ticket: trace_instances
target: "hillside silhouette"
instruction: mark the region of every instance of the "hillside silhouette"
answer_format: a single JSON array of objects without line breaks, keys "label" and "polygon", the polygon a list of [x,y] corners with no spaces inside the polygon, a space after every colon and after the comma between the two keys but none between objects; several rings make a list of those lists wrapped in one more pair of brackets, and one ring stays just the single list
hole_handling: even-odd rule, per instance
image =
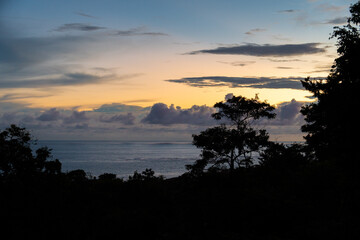
[{"label": "hillside silhouette", "polygon": [[[1,235],[7,239],[218,239],[267,239],[271,240],[308,239],[359,239],[360,235],[360,173],[358,149],[360,130],[356,115],[360,105],[357,95],[360,90],[360,1],[350,7],[351,16],[345,26],[335,28],[332,37],[336,38],[339,57],[335,61],[329,76],[322,80],[308,78],[302,81],[304,88],[312,93],[317,100],[301,109],[307,123],[301,129],[306,133],[305,144],[284,145],[269,141],[267,131],[253,128],[252,121],[262,118],[274,118],[273,107],[256,99],[247,99],[241,96],[236,96],[214,105],[220,110],[212,116],[219,121],[219,125],[192,136],[194,145],[202,149],[201,157],[193,164],[188,166],[188,172],[177,178],[167,179],[156,176],[153,170],[147,169],[141,172],[136,172],[126,180],[117,178],[116,174],[106,173],[94,178],[87,175],[83,169],[62,172],[60,159],[50,160],[51,149],[43,147],[33,151],[31,145],[35,142],[27,129],[14,125],[0,132],[0,191]],[[252,155],[255,151],[260,154],[260,163],[254,165]]]}]

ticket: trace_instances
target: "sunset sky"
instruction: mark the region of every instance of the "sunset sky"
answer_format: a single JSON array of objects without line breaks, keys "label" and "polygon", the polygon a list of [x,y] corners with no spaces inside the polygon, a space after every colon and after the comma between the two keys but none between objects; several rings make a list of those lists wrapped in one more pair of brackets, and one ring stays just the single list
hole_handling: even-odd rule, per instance
[{"label": "sunset sky", "polygon": [[309,93],[303,90],[300,80],[308,76],[317,78],[326,77],[336,55],[335,39],[329,39],[334,26],[344,25],[349,14],[348,8],[356,0],[296,0],[256,0],[250,1],[232,0],[75,0],[0,0],[0,125],[2,129],[12,123],[27,127],[40,139],[112,139],[128,141],[190,141],[192,133],[196,133],[213,123],[209,116],[215,110],[211,107],[230,93],[251,98],[258,94],[260,99],[277,106],[278,118],[271,122],[263,123],[275,140],[301,140],[300,126],[304,122],[298,112],[303,103],[312,101]]}]

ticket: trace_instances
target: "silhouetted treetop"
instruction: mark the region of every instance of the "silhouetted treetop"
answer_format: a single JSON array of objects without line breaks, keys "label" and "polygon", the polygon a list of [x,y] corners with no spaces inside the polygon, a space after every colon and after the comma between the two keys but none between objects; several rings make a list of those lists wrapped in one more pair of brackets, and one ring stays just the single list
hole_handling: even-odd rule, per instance
[{"label": "silhouetted treetop", "polygon": [[217,120],[224,119],[230,120],[230,122],[236,126],[246,125],[250,123],[251,120],[256,120],[260,118],[265,117],[270,119],[275,117],[277,115],[271,112],[276,109],[265,102],[260,102],[257,96],[252,99],[248,99],[244,97],[240,96],[234,96],[225,102],[219,102],[214,105],[215,108],[218,108],[218,112],[213,114],[212,113],[212,117]]},{"label": "silhouetted treetop", "polygon": [[219,111],[211,116],[217,120],[223,120],[220,126],[211,127],[197,135],[193,134],[193,144],[197,147],[202,149],[201,155],[201,159],[197,160],[193,165],[186,165],[187,169],[194,174],[201,174],[208,165],[210,165],[209,169],[219,169],[228,167],[231,171],[235,169],[235,163],[239,167],[250,167],[253,163],[252,153],[259,150],[267,145],[269,137],[265,129],[257,130],[251,127],[252,121],[262,118],[274,118],[276,114],[271,112],[275,109],[265,102],[260,102],[257,97],[250,99],[241,96],[228,98],[225,102],[219,102],[214,105]]},{"label": "silhouetted treetop", "polygon": [[28,178],[40,173],[55,174],[59,174],[61,171],[61,164],[58,160],[52,161],[47,161],[51,154],[51,149],[46,147],[42,147],[36,150],[35,155],[33,155],[31,147],[32,141],[32,136],[27,129],[12,125],[0,133],[0,177],[26,177]]},{"label": "silhouetted treetop", "polygon": [[350,7],[351,16],[348,20],[348,24],[341,27],[335,27],[331,38],[337,38],[337,51],[339,55],[335,60],[330,73],[326,79],[318,80],[308,78],[301,82],[305,88],[314,94],[312,95],[317,98],[317,102],[312,103],[302,108],[301,112],[305,115],[306,124],[302,128],[303,131],[308,133],[305,138],[316,159],[334,161],[342,165],[346,165],[344,161],[353,166],[356,162],[356,154],[358,146],[358,139],[360,135],[360,128],[357,117],[357,110],[360,109],[360,102],[358,98],[360,90],[360,34],[359,29],[360,1]]}]

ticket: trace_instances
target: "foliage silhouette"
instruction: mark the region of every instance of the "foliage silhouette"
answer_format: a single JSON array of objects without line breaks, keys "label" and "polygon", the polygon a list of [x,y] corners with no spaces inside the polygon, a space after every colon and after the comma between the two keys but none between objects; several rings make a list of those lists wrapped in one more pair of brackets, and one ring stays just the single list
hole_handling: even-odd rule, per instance
[{"label": "foliage silhouette", "polygon": [[100,180],[111,181],[116,179],[116,174],[109,173],[105,173],[98,176],[99,181]]},{"label": "foliage silhouette", "polygon": [[57,159],[54,161],[47,161],[51,154],[51,149],[46,147],[42,147],[36,150],[36,155],[34,156],[32,152],[31,145],[34,142],[30,133],[24,128],[19,127],[15,125],[12,125],[0,133],[0,176],[4,178],[26,178],[33,177],[42,173],[53,175],[61,173],[61,163]]},{"label": "foliage silhouette", "polygon": [[205,169],[207,165],[212,164],[208,169],[219,168],[223,168],[227,167],[232,171],[236,168],[235,164],[239,167],[244,167],[249,168],[253,162],[252,153],[261,149],[267,145],[269,137],[265,129],[255,130],[251,125],[254,121],[263,118],[274,118],[276,114],[271,112],[275,109],[265,102],[260,102],[257,96],[251,100],[241,96],[234,96],[223,102],[218,102],[213,106],[219,110],[212,115],[213,118],[223,122],[218,126],[209,128],[197,135],[193,135],[193,143],[197,148],[202,148],[201,159],[196,161],[193,165],[187,165],[187,169],[194,174],[200,174]]},{"label": "foliage silhouette", "polygon": [[152,169],[145,169],[145,170],[140,173],[139,174],[136,170],[133,175],[134,176],[129,176],[129,180],[127,181],[145,181],[158,180],[162,180],[165,178],[162,176],[157,177],[156,178],[155,173]]},{"label": "foliage silhouette", "polygon": [[335,163],[336,165],[353,169],[359,167],[359,161],[357,160],[358,138],[360,135],[360,128],[357,117],[357,110],[360,109],[360,102],[358,99],[358,94],[360,90],[360,34],[359,30],[360,1],[350,7],[351,16],[348,20],[348,25],[341,27],[335,27],[331,38],[337,38],[337,50],[339,57],[335,61],[330,73],[326,79],[320,80],[312,79],[308,78],[302,81],[303,86],[313,94],[317,101],[302,108],[301,112],[305,117],[306,123],[301,130],[308,133],[305,138],[314,158],[324,161]]},{"label": "foliage silhouette", "polygon": [[309,160],[306,156],[306,150],[304,146],[299,144],[292,144],[288,146],[284,144],[280,143],[269,143],[268,148],[263,151],[260,156],[260,166],[267,168],[275,169],[279,171],[295,171],[301,169],[305,167],[309,164]]}]

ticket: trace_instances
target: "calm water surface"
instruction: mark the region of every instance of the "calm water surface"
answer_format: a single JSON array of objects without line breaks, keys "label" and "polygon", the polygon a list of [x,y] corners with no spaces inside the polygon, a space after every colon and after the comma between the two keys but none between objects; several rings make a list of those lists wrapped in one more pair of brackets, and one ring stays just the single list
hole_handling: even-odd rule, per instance
[{"label": "calm water surface", "polygon": [[77,169],[82,169],[96,177],[103,173],[115,173],[118,177],[122,177],[126,178],[134,173],[136,170],[140,172],[148,168],[153,169],[157,175],[163,175],[168,178],[178,176],[186,171],[185,165],[193,163],[200,154],[200,150],[195,147],[190,143],[184,142],[173,142],[169,143],[153,142],[132,142],[110,141],[39,141],[36,147],[47,146],[52,149],[53,159],[59,159],[62,164],[62,169],[64,172]]}]

